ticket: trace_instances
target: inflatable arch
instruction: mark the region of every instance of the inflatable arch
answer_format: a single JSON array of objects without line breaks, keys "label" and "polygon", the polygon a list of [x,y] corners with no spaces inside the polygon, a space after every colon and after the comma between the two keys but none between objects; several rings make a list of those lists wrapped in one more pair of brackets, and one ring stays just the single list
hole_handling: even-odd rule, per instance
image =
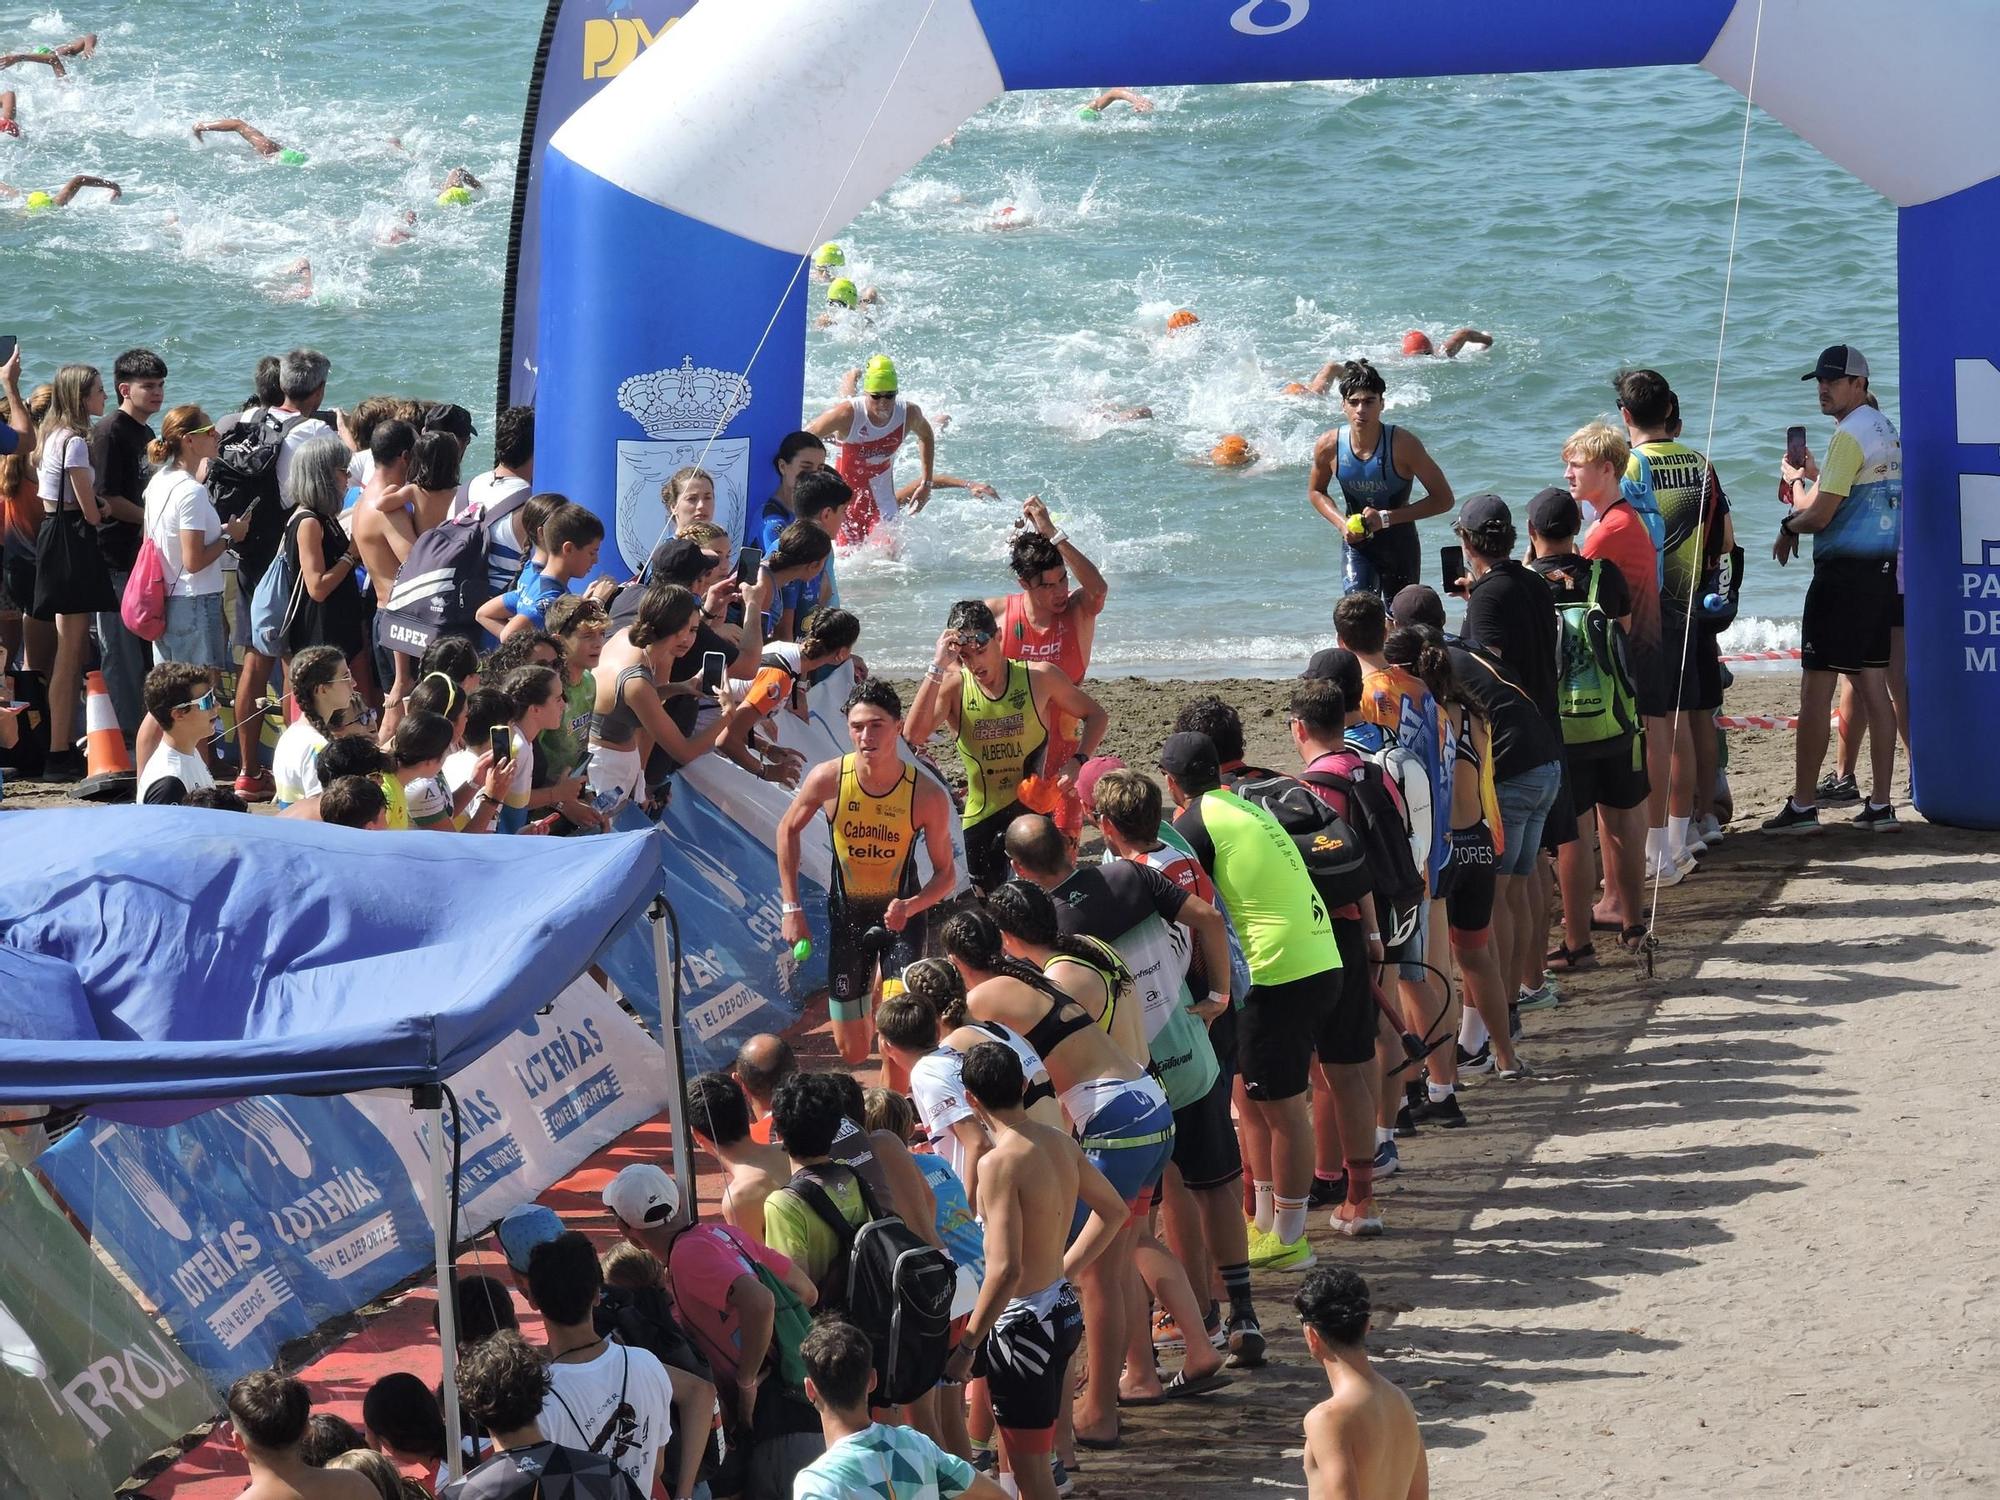
[{"label": "inflatable arch", "polygon": [[[708,0],[693,9],[554,133],[544,164],[540,210],[538,473],[543,482],[599,509],[629,564],[639,562],[659,527],[658,481],[705,450],[718,479],[718,520],[740,523],[770,482],[769,455],[801,416],[807,289],[801,262],[967,117],[1008,89],[1446,75],[1696,63],[1745,90],[1756,58],[1754,101],[1898,205],[1906,583],[1917,806],[1933,821],[2000,828],[2000,544],[2000,98],[2000,26],[1973,0],[1682,0],[1644,10],[1599,0],[1409,0],[1358,23],[1334,0],[882,0],[862,8],[811,0]],[[1804,360],[1844,330],[1801,326],[1794,338]]]}]

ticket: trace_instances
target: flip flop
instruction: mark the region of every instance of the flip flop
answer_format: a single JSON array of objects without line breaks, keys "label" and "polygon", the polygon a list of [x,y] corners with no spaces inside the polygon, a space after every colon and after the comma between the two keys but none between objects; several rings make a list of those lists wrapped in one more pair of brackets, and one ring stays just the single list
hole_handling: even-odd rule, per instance
[{"label": "flip flop", "polygon": [[1598,961],[1594,942],[1587,942],[1579,948],[1573,949],[1561,944],[1545,956],[1546,967],[1555,973],[1574,973],[1598,967]]},{"label": "flip flop", "polygon": [[1191,1380],[1182,1372],[1177,1372],[1165,1385],[1163,1399],[1171,1400],[1206,1395],[1232,1384],[1232,1378],[1217,1371]]},{"label": "flip flop", "polygon": [[1120,1448],[1122,1439],[1115,1436],[1108,1439],[1092,1438],[1079,1433],[1075,1435],[1075,1441],[1078,1447],[1093,1451],[1108,1451]]},{"label": "flip flop", "polygon": [[1170,1398],[1164,1392],[1161,1394],[1132,1397],[1121,1394],[1118,1398],[1118,1403],[1121,1408],[1133,1408],[1157,1406],[1163,1404]]}]

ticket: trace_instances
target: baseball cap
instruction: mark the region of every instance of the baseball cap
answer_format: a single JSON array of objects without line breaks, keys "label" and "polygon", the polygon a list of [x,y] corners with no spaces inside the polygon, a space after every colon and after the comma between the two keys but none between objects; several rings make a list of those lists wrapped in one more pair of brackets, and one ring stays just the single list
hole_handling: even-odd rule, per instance
[{"label": "baseball cap", "polygon": [[672,537],[660,543],[652,552],[647,571],[647,582],[689,586],[715,565],[715,558],[690,539],[683,537]]},{"label": "baseball cap", "polygon": [[1094,805],[1094,790],[1099,780],[1110,771],[1127,769],[1126,764],[1119,756],[1106,754],[1092,757],[1080,769],[1075,782],[1075,792],[1086,811]]},{"label": "baseball cap", "polygon": [[1467,498],[1453,524],[1454,531],[1485,539],[1499,541],[1513,531],[1511,511],[1499,495],[1485,491]]},{"label": "baseball cap", "polygon": [[1301,676],[1305,679],[1329,680],[1339,688],[1345,700],[1358,705],[1362,691],[1362,670],[1358,659],[1348,649],[1335,646],[1318,650],[1313,654]]},{"label": "baseball cap", "polygon": [[1395,594],[1389,606],[1389,616],[1398,625],[1429,625],[1442,629],[1444,617],[1442,602],[1434,590],[1423,584],[1412,584],[1404,587]]},{"label": "baseball cap", "polygon": [[605,1204],[624,1225],[635,1228],[661,1225],[676,1216],[680,1207],[680,1193],[677,1184],[661,1167],[652,1163],[635,1163],[622,1168],[605,1188],[602,1196]]},{"label": "baseball cap", "polygon": [[1219,756],[1213,741],[1203,734],[1189,730],[1170,735],[1161,748],[1158,765],[1160,769],[1182,781],[1213,782],[1219,779]]},{"label": "baseball cap", "polygon": [[1826,348],[1821,353],[1814,368],[1803,375],[1801,380],[1834,379],[1848,377],[1868,378],[1870,374],[1869,364],[1864,355],[1851,345],[1837,344]]},{"label": "baseball cap", "polygon": [[511,1209],[497,1224],[496,1233],[508,1264],[514,1271],[525,1275],[532,1250],[542,1244],[552,1241],[564,1232],[564,1226],[554,1211],[545,1205],[531,1202]]},{"label": "baseball cap", "polygon": [[1575,536],[1581,528],[1581,513],[1577,502],[1567,490],[1556,487],[1547,487],[1538,492],[1530,502],[1528,510],[1529,529],[1534,534],[1553,539],[1565,539]]}]

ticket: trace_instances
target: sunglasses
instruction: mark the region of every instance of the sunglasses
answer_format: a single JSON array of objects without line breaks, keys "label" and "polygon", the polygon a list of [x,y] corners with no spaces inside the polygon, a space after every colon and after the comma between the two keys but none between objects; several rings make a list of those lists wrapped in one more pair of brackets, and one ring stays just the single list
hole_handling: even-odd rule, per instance
[{"label": "sunglasses", "polygon": [[974,649],[981,649],[993,639],[997,632],[981,630],[965,630],[957,633],[957,639],[963,645],[968,645]]},{"label": "sunglasses", "polygon": [[184,436],[189,437],[212,433],[215,429],[215,425],[212,423],[188,431]]},{"label": "sunglasses", "polygon": [[874,392],[867,393],[867,399],[871,401],[892,401],[896,399],[898,393],[894,391]]},{"label": "sunglasses", "polygon": [[212,688],[198,698],[175,705],[175,711],[184,708],[191,708],[205,712],[213,712],[216,707],[216,690]]},{"label": "sunglasses", "polygon": [[329,728],[339,729],[357,725],[365,727],[375,723],[375,715],[373,711],[364,707],[338,710],[328,718]]}]

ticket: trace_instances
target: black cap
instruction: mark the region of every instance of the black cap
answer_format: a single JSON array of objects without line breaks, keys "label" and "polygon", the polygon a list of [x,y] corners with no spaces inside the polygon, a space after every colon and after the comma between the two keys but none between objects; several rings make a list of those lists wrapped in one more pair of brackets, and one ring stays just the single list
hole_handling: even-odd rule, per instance
[{"label": "black cap", "polygon": [[1185,730],[1169,736],[1161,748],[1159,759],[1159,769],[1173,776],[1185,786],[1191,784],[1204,788],[1217,784],[1220,776],[1218,751],[1207,735]]},{"label": "black cap", "polygon": [[469,443],[470,437],[477,433],[469,412],[462,406],[450,403],[435,403],[425,407],[419,414],[418,426],[420,431],[438,431],[452,434],[464,446]]},{"label": "black cap", "polygon": [[1331,682],[1339,688],[1345,700],[1350,700],[1350,706],[1358,705],[1362,689],[1362,673],[1359,661],[1350,650],[1336,646],[1319,650],[1313,654],[1301,676],[1308,680],[1323,680]]},{"label": "black cap", "polygon": [[1529,503],[1528,524],[1531,533],[1554,540],[1568,539],[1575,536],[1581,528],[1581,513],[1577,502],[1567,490],[1549,486],[1538,492]]},{"label": "black cap", "polygon": [[1398,626],[1417,625],[1429,625],[1442,630],[1444,622],[1444,610],[1441,600],[1434,590],[1423,584],[1410,584],[1398,591],[1389,605],[1389,616]]},{"label": "black cap", "polygon": [[1822,351],[1814,368],[1803,375],[1801,380],[1834,379],[1849,377],[1868,378],[1870,373],[1868,362],[1859,350],[1850,345],[1840,344],[1827,347]]},{"label": "black cap", "polygon": [[686,538],[674,537],[661,542],[652,552],[648,567],[648,582],[689,586],[715,566],[715,557]]},{"label": "black cap", "polygon": [[1485,492],[1470,496],[1464,502],[1452,526],[1455,531],[1477,534],[1497,534],[1512,530],[1513,524],[1510,510],[1502,498],[1495,493]]}]

